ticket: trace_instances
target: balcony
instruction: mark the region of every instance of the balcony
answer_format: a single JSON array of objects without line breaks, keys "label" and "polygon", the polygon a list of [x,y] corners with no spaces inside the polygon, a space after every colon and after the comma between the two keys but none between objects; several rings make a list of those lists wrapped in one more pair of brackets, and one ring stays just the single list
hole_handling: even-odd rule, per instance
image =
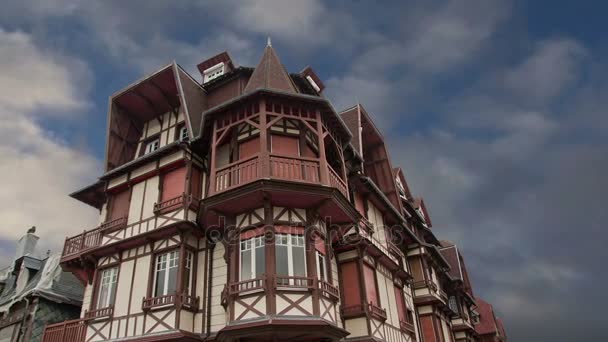
[{"label": "balcony", "polygon": [[[328,165],[325,171],[321,170],[319,158],[293,157],[271,154],[266,156],[258,155],[234,162],[217,169],[215,173],[215,179],[212,181],[214,193],[221,193],[260,179],[276,179],[315,184],[321,184],[332,187],[338,189],[345,197],[349,197],[346,182],[339,177],[337,173]],[[321,172],[326,172],[328,181],[324,184],[321,181],[322,177]],[[262,166],[268,165],[267,169]]]},{"label": "balcony", "polygon": [[195,200],[192,195],[188,195],[184,193],[173,198],[160,202],[154,204],[153,212],[158,215],[173,211],[181,208],[186,207],[196,211],[198,207],[199,200]]},{"label": "balcony", "polygon": [[95,320],[107,318],[111,318],[113,316],[114,308],[113,306],[109,306],[111,307],[102,308],[94,310],[88,311],[86,311],[84,316],[85,320]]},{"label": "balcony", "polygon": [[383,321],[387,320],[386,310],[371,303],[367,303],[369,304],[357,305],[343,306],[341,309],[341,313],[342,317],[346,319],[350,318],[354,318],[363,316],[367,314],[370,317]]},{"label": "balcony", "polygon": [[79,319],[75,320],[65,321],[60,323],[48,325],[45,328],[42,340],[42,342],[62,342],[66,341],[75,342],[83,342],[85,341],[87,325],[85,319]]},{"label": "balcony", "polygon": [[72,237],[66,238],[62,254],[62,259],[68,259],[72,257],[76,257],[85,251],[96,247],[100,245],[101,241],[101,231],[102,233],[101,226],[89,231],[85,231],[78,235]]},{"label": "balcony", "polygon": [[178,306],[186,310],[191,311],[196,311],[199,307],[200,299],[201,298],[185,294],[178,295],[176,294],[171,294],[167,295],[159,296],[154,297],[142,298],[142,310],[145,311],[156,310],[161,309],[172,306]]}]

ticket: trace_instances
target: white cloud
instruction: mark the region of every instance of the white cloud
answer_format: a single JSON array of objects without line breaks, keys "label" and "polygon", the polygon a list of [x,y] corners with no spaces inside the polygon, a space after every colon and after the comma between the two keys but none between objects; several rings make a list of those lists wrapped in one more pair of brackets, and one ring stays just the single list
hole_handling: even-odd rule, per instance
[{"label": "white cloud", "polygon": [[404,57],[409,64],[420,70],[429,71],[437,71],[444,70],[467,61],[477,54],[483,46],[487,44],[500,25],[509,16],[510,11],[505,1],[499,0],[494,1],[482,0],[468,0],[466,1],[449,1],[438,7],[427,8],[421,12],[413,12],[418,18],[414,19],[413,27],[408,27],[410,39],[405,42]]},{"label": "white cloud", "polygon": [[585,48],[574,40],[561,38],[543,41],[537,44],[532,54],[518,65],[504,72],[500,81],[504,82],[504,86],[518,96],[537,102],[551,100],[580,77],[583,59],[587,53]]},{"label": "white cloud", "polygon": [[[81,89],[88,89],[88,84],[75,84],[75,80],[88,79],[88,71],[85,64],[80,61],[42,50],[34,45],[29,34],[9,32],[0,30],[0,69],[4,70],[0,76],[0,88],[3,93],[0,97],[0,176],[0,213],[3,228],[0,232],[0,239],[9,241],[18,238],[32,225],[36,225],[44,248],[60,249],[65,236],[74,234],[86,228],[91,228],[98,216],[96,211],[68,197],[69,193],[93,180],[99,169],[99,162],[89,155],[74,148],[40,126],[34,119],[33,110],[46,109],[37,114],[42,116],[48,113],[70,113],[85,106]],[[78,68],[70,68],[75,63],[79,64]],[[65,121],[71,117],[62,117]]]},{"label": "white cloud", "polygon": [[75,59],[54,55],[41,50],[34,46],[31,36],[22,32],[7,32],[0,28],[0,70],[0,83],[2,87],[0,94],[0,103],[3,107],[19,111],[29,112],[48,105],[70,111],[83,108],[86,104],[81,94],[89,88],[90,74],[83,63]]}]

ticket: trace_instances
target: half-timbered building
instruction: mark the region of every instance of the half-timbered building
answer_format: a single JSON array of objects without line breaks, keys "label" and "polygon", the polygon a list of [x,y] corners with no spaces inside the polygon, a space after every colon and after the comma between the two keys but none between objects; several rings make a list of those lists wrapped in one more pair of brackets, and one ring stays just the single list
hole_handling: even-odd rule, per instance
[{"label": "half-timbered building", "polygon": [[449,264],[442,255],[423,201],[412,196],[401,170],[393,166],[381,133],[361,104],[339,113],[323,95],[324,83],[310,66],[297,73],[288,73],[269,41],[256,68],[238,66],[226,51],[198,64],[202,82],[197,81],[174,62],[109,97],[105,169],[97,182],[70,195],[100,211],[99,225],[66,239],[61,261],[64,268],[74,273],[86,287],[80,319],[46,327],[45,341],[144,341],[259,341],[278,340],[301,341],[454,341],[445,284],[450,283]]}]

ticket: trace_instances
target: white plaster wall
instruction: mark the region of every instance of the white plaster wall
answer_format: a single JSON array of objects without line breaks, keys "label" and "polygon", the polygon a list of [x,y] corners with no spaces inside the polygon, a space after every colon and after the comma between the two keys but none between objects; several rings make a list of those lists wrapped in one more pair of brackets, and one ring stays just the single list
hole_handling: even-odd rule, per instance
[{"label": "white plaster wall", "polygon": [[146,297],[147,293],[147,290],[151,257],[152,256],[148,255],[136,259],[137,265],[135,268],[135,281],[133,285],[131,297],[131,313],[138,313],[142,312],[142,298]]},{"label": "white plaster wall", "polygon": [[226,325],[227,321],[227,314],[222,305],[221,307],[221,293],[227,281],[227,265],[225,262],[223,257],[224,253],[224,246],[220,243],[218,243],[213,250],[213,259],[212,278],[211,280],[212,284],[211,293],[212,293],[210,302],[211,308],[211,332],[215,332],[218,331]]},{"label": "white plaster wall", "polygon": [[84,313],[89,309],[91,303],[92,297],[92,292],[94,285],[90,284],[87,284],[85,288],[84,287],[83,300],[81,309],[81,313],[80,317],[84,317]]},{"label": "white plaster wall", "polygon": [[349,338],[362,336],[366,336],[368,333],[367,326],[367,322],[366,318],[362,317],[359,318],[349,319],[345,321],[345,329],[350,333]]},{"label": "white plaster wall", "polygon": [[119,273],[116,295],[115,305],[114,312],[114,316],[122,316],[128,314],[129,297],[131,290],[132,279],[133,273],[133,268],[135,264],[135,260],[129,260],[121,263]]}]

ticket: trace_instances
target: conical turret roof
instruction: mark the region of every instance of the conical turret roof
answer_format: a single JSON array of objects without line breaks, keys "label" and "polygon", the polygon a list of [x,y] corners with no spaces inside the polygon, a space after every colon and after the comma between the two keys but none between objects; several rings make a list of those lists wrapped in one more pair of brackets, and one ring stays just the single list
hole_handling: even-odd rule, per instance
[{"label": "conical turret roof", "polygon": [[255,69],[244,90],[245,93],[253,91],[257,89],[272,89],[292,93],[298,93],[297,89],[272,46],[269,40],[262,57],[259,63]]}]

